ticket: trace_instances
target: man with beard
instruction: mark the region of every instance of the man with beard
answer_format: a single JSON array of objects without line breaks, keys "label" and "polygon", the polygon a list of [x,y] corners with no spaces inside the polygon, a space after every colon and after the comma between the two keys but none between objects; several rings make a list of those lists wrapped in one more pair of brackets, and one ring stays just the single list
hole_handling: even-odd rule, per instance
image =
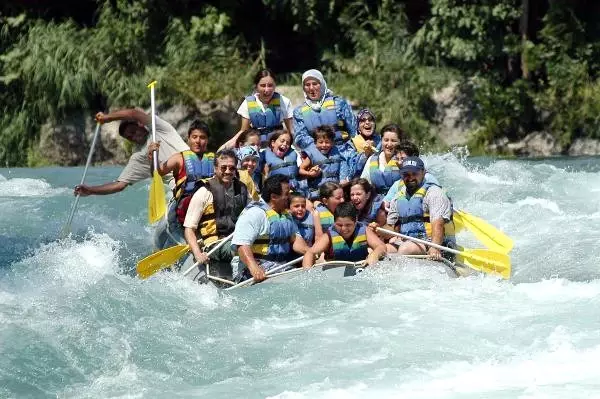
[{"label": "man with beard", "polygon": [[[408,157],[402,161],[400,172],[404,184],[400,189],[391,204],[387,219],[386,229],[398,231],[402,234],[412,237],[426,240],[439,245],[455,248],[454,225],[452,219],[453,210],[451,201],[439,185],[429,181],[425,181],[425,167],[423,161],[418,157]],[[418,255],[427,254],[438,261],[441,257],[441,250],[408,240],[392,237],[387,245],[387,253],[393,253],[397,252],[406,255]]]},{"label": "man with beard", "polygon": [[262,201],[253,202],[246,208],[237,221],[232,241],[232,245],[239,255],[240,260],[237,273],[234,269],[234,280],[241,281],[253,277],[255,281],[259,282],[265,279],[268,271],[307,252],[309,248],[304,240],[299,234],[298,229],[291,216],[288,212],[290,200],[290,188],[288,176],[276,174],[271,176],[264,181],[263,188],[261,192]]}]

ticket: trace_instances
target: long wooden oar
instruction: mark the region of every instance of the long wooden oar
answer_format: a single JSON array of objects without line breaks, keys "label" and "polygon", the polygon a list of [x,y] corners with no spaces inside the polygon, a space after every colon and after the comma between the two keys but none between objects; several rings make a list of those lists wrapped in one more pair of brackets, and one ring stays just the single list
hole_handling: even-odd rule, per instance
[{"label": "long wooden oar", "polygon": [[456,254],[461,262],[472,268],[486,273],[497,274],[508,280],[511,275],[511,268],[510,257],[506,254],[501,253],[485,249],[465,249],[461,251],[435,244],[429,241],[424,240],[408,236],[394,231],[381,228],[377,228],[378,231],[436,248],[440,250]]},{"label": "long wooden oar", "polygon": [[[96,144],[101,129],[101,125],[98,121],[95,131],[85,166],[80,185],[84,185],[85,178],[92,159]],[[78,193],[72,205],[70,213],[66,223],[63,228],[61,234],[62,238],[66,237],[69,233],[71,229],[71,223],[75,212],[77,208],[80,197]]]},{"label": "long wooden oar", "polygon": [[[148,278],[149,277],[158,271],[162,269],[170,266],[176,262],[182,257],[189,252],[191,246],[184,244],[179,244],[154,253],[138,262],[136,268],[138,276],[142,279]],[[220,243],[213,247],[209,253],[221,247],[232,238],[233,233],[222,239]]]},{"label": "long wooden oar", "polygon": [[463,227],[472,232],[481,243],[489,249],[501,253],[508,254],[512,249],[514,245],[513,240],[504,233],[484,220],[462,210],[454,210],[453,217],[457,230],[459,230]]},{"label": "long wooden oar", "polygon": [[[280,270],[284,269],[290,266],[298,263],[302,261],[303,257],[303,256],[296,259],[276,267],[270,270],[266,273],[266,277],[268,278],[269,276],[274,274]],[[230,290],[243,287],[247,285],[250,285],[254,283],[254,278],[250,278],[250,279],[245,280],[233,286],[226,289],[226,290]]]},{"label": "long wooden oar", "polygon": [[[148,214],[148,219],[150,224],[154,224],[162,218],[166,211],[166,202],[163,182],[158,170],[158,155],[157,151],[153,151],[153,176],[149,191]],[[150,88],[151,102],[151,121],[153,142],[156,142],[156,129],[155,100],[154,88],[157,81],[153,81],[147,86]]]}]

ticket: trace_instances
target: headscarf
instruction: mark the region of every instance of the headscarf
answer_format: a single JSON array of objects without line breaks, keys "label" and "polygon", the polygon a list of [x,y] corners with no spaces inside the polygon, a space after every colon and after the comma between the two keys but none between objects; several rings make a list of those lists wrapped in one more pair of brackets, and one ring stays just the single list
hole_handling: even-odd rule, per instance
[{"label": "headscarf", "polygon": [[359,110],[357,114],[357,119],[360,120],[363,116],[368,115],[370,115],[373,119],[374,124],[376,122],[376,118],[372,111],[366,108],[362,108],[364,109]]},{"label": "headscarf", "polygon": [[303,91],[305,102],[308,105],[315,111],[319,112],[321,108],[327,94],[329,94],[332,92],[327,88],[327,84],[321,72],[315,69],[310,69],[303,73],[302,78],[302,86],[307,78],[313,78],[319,81],[321,85],[320,99],[317,101],[310,100],[306,93],[303,89]]},{"label": "headscarf", "polygon": [[255,146],[243,146],[238,149],[237,154],[238,159],[241,166],[241,162],[245,159],[249,157],[252,157],[257,159],[258,161],[259,157],[260,159],[258,151]]},{"label": "headscarf", "polygon": [[357,125],[360,121],[360,119],[367,115],[371,116],[373,120],[373,134],[376,134],[376,118],[373,112],[366,108],[362,108],[364,109],[359,110],[357,114]]}]

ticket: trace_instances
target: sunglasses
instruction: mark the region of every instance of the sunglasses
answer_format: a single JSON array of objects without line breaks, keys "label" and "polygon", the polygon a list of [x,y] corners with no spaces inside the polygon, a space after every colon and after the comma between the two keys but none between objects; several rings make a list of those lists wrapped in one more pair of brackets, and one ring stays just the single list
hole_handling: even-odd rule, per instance
[{"label": "sunglasses", "polygon": [[223,165],[219,167],[219,168],[221,172],[224,172],[228,170],[232,171],[236,171],[237,167],[235,166]]},{"label": "sunglasses", "polygon": [[372,122],[375,120],[372,118],[362,118],[358,120],[360,121],[358,122],[365,122],[370,121],[368,122]]}]

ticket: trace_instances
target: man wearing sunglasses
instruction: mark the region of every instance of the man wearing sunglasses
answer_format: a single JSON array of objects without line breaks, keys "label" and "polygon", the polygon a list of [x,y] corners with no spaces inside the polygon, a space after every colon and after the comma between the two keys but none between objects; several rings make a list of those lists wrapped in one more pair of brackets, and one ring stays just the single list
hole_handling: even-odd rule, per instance
[{"label": "man wearing sunglasses", "polygon": [[[445,193],[440,186],[430,181],[425,181],[425,165],[419,157],[408,157],[402,161],[400,171],[404,184],[400,189],[391,204],[387,219],[386,229],[394,230],[408,236],[430,241],[435,244],[455,248],[454,225],[452,219],[452,204],[450,199]],[[387,246],[388,253],[397,252],[406,255],[416,255],[427,254],[438,261],[442,256],[440,250],[412,241],[392,237]]]},{"label": "man wearing sunglasses", "polygon": [[[183,224],[184,230],[184,236],[196,261],[203,263],[209,259],[197,243],[197,231],[202,232],[205,225],[209,222],[205,216],[207,214],[212,214],[216,224],[216,234],[218,239],[222,239],[233,233],[238,217],[249,202],[247,187],[237,178],[237,158],[235,152],[231,150],[224,150],[216,154],[214,162],[214,177],[207,179],[191,198]],[[231,275],[230,261],[234,258],[229,245],[225,245],[211,256],[211,274],[227,277]]]}]

